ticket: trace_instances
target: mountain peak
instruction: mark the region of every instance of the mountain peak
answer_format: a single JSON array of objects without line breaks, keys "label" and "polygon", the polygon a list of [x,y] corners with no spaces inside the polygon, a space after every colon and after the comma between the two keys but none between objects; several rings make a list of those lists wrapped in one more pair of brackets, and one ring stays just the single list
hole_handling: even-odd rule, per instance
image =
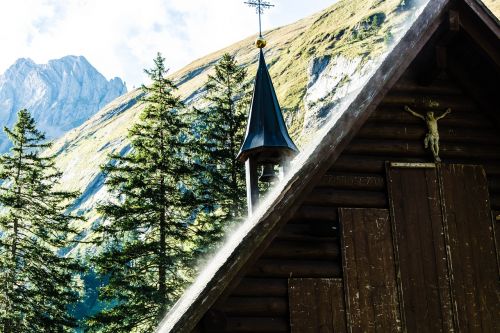
[{"label": "mountain peak", "polygon": [[7,69],[3,75],[0,75],[0,79],[10,78],[20,73],[26,73],[26,72],[31,70],[38,65],[31,59],[29,58],[21,58],[17,60],[16,61],[16,62]]},{"label": "mountain peak", "polygon": [[[0,78],[0,123],[10,127],[15,123],[16,114],[19,109],[26,108],[31,112],[37,122],[39,128],[46,133],[48,138],[55,138],[67,131],[81,124],[107,104],[128,91],[121,78],[115,78],[109,81],[91,65],[85,57],[70,55],[54,60],[50,60],[45,64],[36,64],[32,59],[26,58],[18,59]],[[4,152],[8,145],[5,135],[0,132],[0,153]]]},{"label": "mountain peak", "polygon": [[31,66],[29,67],[34,66],[36,65],[34,61],[30,58],[21,58],[17,60],[16,60],[15,64],[11,67]]},{"label": "mountain peak", "polygon": [[77,64],[94,69],[95,69],[85,57],[83,56],[68,55],[59,59],[49,60],[48,63],[49,66],[60,65],[60,64],[73,65]]}]

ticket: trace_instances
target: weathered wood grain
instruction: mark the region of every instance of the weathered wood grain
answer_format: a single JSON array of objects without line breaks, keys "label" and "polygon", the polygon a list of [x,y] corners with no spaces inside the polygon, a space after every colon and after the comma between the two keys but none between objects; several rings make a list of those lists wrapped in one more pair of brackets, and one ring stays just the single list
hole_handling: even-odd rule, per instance
[{"label": "weathered wood grain", "polygon": [[401,324],[396,283],[396,276],[389,211],[377,209],[348,209],[344,208],[339,210],[342,235],[343,272],[346,297],[346,307],[348,327],[351,332],[401,332]]},{"label": "weathered wood grain", "polygon": [[344,174],[333,173],[324,175],[323,177],[317,185],[317,188],[326,187],[331,187],[337,190],[350,190],[373,191],[385,191],[385,179],[382,175],[374,174],[364,174],[364,175],[344,173]]},{"label": "weathered wood grain", "polygon": [[492,211],[492,222],[493,230],[495,237],[494,236],[497,259],[497,263],[499,276],[500,276],[500,211]]},{"label": "weathered wood grain", "polygon": [[222,311],[214,309],[211,309],[205,313],[199,324],[198,322],[197,328],[198,332],[204,332],[209,333],[222,332],[226,329],[227,323],[227,318],[226,314]]},{"label": "weathered wood grain", "polygon": [[[482,114],[475,114],[472,109],[468,112],[453,112],[439,122],[440,125],[448,127],[467,128],[485,128],[489,129],[494,128],[494,125],[488,122],[488,117]],[[383,107],[377,108],[370,118],[370,122],[381,123],[386,123],[411,124],[418,125],[422,123],[421,119],[417,118],[406,112],[402,112],[402,108],[405,106],[404,102],[403,104],[395,105],[391,108]]]},{"label": "weathered wood grain", "polygon": [[333,165],[328,172],[330,173],[343,172],[362,173],[383,174],[385,170],[385,166],[384,162],[385,160],[378,158],[369,157],[361,155],[355,155],[343,153],[339,158]]},{"label": "weathered wood grain", "polygon": [[[403,124],[387,124],[367,123],[360,131],[357,138],[364,139],[381,139],[385,140],[390,139],[394,140],[422,141],[428,131],[425,122],[422,121],[420,124],[413,124],[409,125]],[[487,128],[479,129],[439,126],[440,138],[442,142],[461,143],[475,143],[491,145],[500,145],[500,137],[497,129],[491,129]]]},{"label": "weathered wood grain", "polygon": [[203,331],[201,323],[202,322],[198,323],[196,327],[193,329],[191,333],[203,333],[204,329]]},{"label": "weathered wood grain", "polygon": [[232,317],[227,319],[226,332],[243,333],[263,333],[274,332],[278,333],[283,332],[290,332],[288,318],[284,317],[278,317],[274,318],[262,317],[253,318],[245,317]]},{"label": "weathered wood grain", "polygon": [[265,296],[287,296],[288,290],[288,282],[286,278],[279,279],[263,278],[243,278],[239,284],[232,293],[232,296],[250,296],[254,297]]},{"label": "weathered wood grain", "polygon": [[[428,155],[432,156],[430,150],[425,150],[423,141],[392,140],[377,140],[355,139],[345,151],[351,154],[363,155],[396,156],[410,156],[420,157]],[[459,158],[465,155],[469,158],[494,159],[500,159],[499,150],[500,146],[490,145],[482,145],[479,150],[477,145],[466,143],[459,143],[441,142],[440,147],[440,157],[445,158]]]},{"label": "weathered wood grain", "polygon": [[294,278],[289,280],[289,295],[290,311],[291,333],[335,333],[346,332],[346,325],[343,284],[341,279],[298,279]]},{"label": "weathered wood grain", "polygon": [[311,242],[328,242],[338,244],[338,230],[336,222],[324,221],[306,221],[303,223],[290,223],[285,226],[280,231],[275,240],[283,241]]},{"label": "weathered wood grain", "polygon": [[302,204],[297,211],[293,216],[292,221],[317,220],[336,222],[338,220],[337,209],[334,207],[319,207],[314,205],[310,205]]},{"label": "weathered wood grain", "polygon": [[358,207],[379,208],[383,208],[387,207],[387,200],[386,196],[383,192],[369,191],[350,191],[336,190],[332,188],[315,188],[305,200],[305,204],[315,204],[319,206],[348,207]]},{"label": "weathered wood grain", "polygon": [[394,85],[392,90],[399,94],[404,93],[418,93],[426,96],[433,95],[458,95],[463,94],[463,91],[449,82],[448,80],[435,80],[431,85],[423,86],[417,83],[415,79],[405,75]]},{"label": "weathered wood grain", "polygon": [[495,193],[500,194],[500,177],[496,176],[488,176],[488,181],[489,189],[490,193]]},{"label": "weathered wood grain", "polygon": [[500,197],[497,193],[496,195],[492,195],[490,199],[491,199],[491,207],[497,210],[499,210],[500,208]]},{"label": "weathered wood grain", "polygon": [[[420,162],[430,162],[429,156],[426,152],[421,156],[408,156],[400,155],[400,156],[384,155],[376,156],[349,154],[345,152],[339,158],[335,164],[330,168],[329,173],[344,173],[348,172],[357,173],[376,173],[383,174],[385,171],[385,161],[396,162],[411,162],[415,163]],[[492,176],[496,177],[500,177],[500,163],[497,158],[496,160],[489,160],[486,158],[474,159],[464,153],[454,158],[447,157],[446,162],[450,164],[479,164],[483,165],[487,173],[489,180]],[[482,145],[476,145],[476,150],[480,150]]]},{"label": "weathered wood grain", "polygon": [[247,276],[252,277],[266,277],[279,278],[296,277],[305,278],[309,277],[324,278],[340,277],[341,273],[341,269],[339,263],[334,261],[318,260],[293,260],[259,259],[252,267],[249,271]]},{"label": "weathered wood grain", "polygon": [[329,241],[322,241],[318,239],[318,241],[314,242],[282,241],[278,240],[273,242],[264,253],[262,257],[265,258],[301,259],[309,259],[330,260],[334,261],[339,259],[340,251],[337,243]]},{"label": "weathered wood grain", "polygon": [[227,298],[222,306],[217,309],[222,310],[226,315],[228,317],[284,317],[288,316],[288,301],[286,297],[246,297],[232,296]]},{"label": "weathered wood grain", "polygon": [[[457,96],[441,95],[420,94],[414,91],[411,93],[403,93],[403,94],[391,91],[383,100],[380,105],[380,107],[406,105],[415,108],[428,108],[427,102],[431,100],[438,105],[445,105],[457,111],[467,111],[474,110],[477,106],[474,100],[463,94]],[[436,113],[439,109],[435,107]]]},{"label": "weathered wood grain", "polygon": [[388,167],[388,184],[396,261],[399,272],[399,292],[402,311],[403,329],[409,332],[448,332],[453,330],[453,320],[446,255],[446,247],[442,222],[440,195],[436,169],[401,169]]},{"label": "weathered wood grain", "polygon": [[445,223],[449,240],[449,261],[452,291],[455,304],[456,319],[460,331],[469,332],[498,332],[500,328],[500,292],[498,280],[498,270],[494,236],[491,221],[491,212],[489,202],[488,185],[484,169],[480,166],[462,165],[442,165],[440,169],[440,181],[442,185],[442,203]]}]

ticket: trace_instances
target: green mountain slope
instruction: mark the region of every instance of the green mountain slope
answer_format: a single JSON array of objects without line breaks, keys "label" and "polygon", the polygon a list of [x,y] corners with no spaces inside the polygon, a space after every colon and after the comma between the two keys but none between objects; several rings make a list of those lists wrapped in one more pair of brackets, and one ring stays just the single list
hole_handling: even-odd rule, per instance
[{"label": "green mountain slope", "polygon": [[[370,65],[387,51],[393,41],[402,32],[409,16],[416,14],[412,6],[418,0],[342,0],[321,12],[289,25],[266,32],[267,45],[266,58],[289,129],[294,140],[302,147],[312,139],[314,132],[335,110],[336,103],[357,89],[363,77],[369,73]],[[91,237],[93,228],[100,220],[95,211],[96,205],[109,197],[104,184],[105,178],[99,166],[106,163],[110,153],[126,153],[129,148],[126,136],[127,131],[136,120],[143,107],[137,100],[141,91],[135,90],[115,100],[81,126],[71,131],[55,142],[50,151],[58,153],[57,166],[64,172],[61,187],[67,190],[78,190],[83,194],[74,204],[74,210],[88,218],[88,222],[80,226],[82,231],[80,238]],[[195,61],[171,76],[179,86],[179,93],[189,107],[197,104],[203,93],[203,86],[216,61],[226,52],[236,55],[238,62],[247,67],[252,78],[256,69],[258,52],[254,45],[255,35],[240,42]],[[80,246],[73,251],[81,251]]]},{"label": "green mountain slope", "polygon": [[500,0],[483,0],[484,3],[497,18],[500,17]]}]

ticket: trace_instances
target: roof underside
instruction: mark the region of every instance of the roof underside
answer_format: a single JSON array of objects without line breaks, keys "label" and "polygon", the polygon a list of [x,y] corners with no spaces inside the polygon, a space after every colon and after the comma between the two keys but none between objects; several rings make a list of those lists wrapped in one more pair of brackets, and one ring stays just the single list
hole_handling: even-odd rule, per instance
[{"label": "roof underside", "polygon": [[223,246],[191,287],[175,305],[160,325],[159,332],[190,332],[205,313],[225,290],[240,274],[252,257],[268,245],[279,230],[293,216],[303,199],[303,194],[313,187],[317,180],[339,156],[386,94],[414,60],[429,43],[440,27],[448,23],[448,9],[456,4],[461,8],[467,9],[467,15],[474,18],[474,22],[482,27],[475,31],[484,37],[485,43],[477,42],[493,66],[500,70],[499,47],[500,27],[497,19],[477,0],[430,0],[409,29],[357,94],[348,104],[338,118],[325,125],[324,129],[317,135],[321,137],[310,151],[306,151],[297,157],[299,168],[278,184],[271,195],[272,199],[258,209]]}]

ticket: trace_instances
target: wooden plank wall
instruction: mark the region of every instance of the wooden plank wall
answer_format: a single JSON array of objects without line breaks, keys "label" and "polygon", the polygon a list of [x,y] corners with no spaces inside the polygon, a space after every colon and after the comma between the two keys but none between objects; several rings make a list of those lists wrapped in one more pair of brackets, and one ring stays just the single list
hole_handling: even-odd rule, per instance
[{"label": "wooden plank wall", "polygon": [[417,86],[409,73],[401,79],[389,93],[338,160],[317,184],[294,217],[281,231],[268,249],[249,271],[229,297],[216,306],[225,314],[226,328],[217,332],[290,332],[288,278],[338,278],[342,276],[337,209],[341,207],[388,209],[385,170],[385,161],[414,162],[433,162],[432,153],[424,149],[423,142],[426,131],[425,122],[403,111],[406,104],[418,112],[429,100],[440,105],[435,109],[438,114],[451,106],[453,112],[439,122],[441,137],[441,157],[444,163],[479,164],[484,165],[487,175],[492,209],[500,211],[500,127],[489,115],[479,109],[475,102],[446,76],[439,77],[430,87]]},{"label": "wooden plank wall", "polygon": [[294,278],[290,278],[289,283],[290,315],[291,327],[291,333],[341,333],[346,332],[346,317],[345,312],[343,284],[342,279]]}]

